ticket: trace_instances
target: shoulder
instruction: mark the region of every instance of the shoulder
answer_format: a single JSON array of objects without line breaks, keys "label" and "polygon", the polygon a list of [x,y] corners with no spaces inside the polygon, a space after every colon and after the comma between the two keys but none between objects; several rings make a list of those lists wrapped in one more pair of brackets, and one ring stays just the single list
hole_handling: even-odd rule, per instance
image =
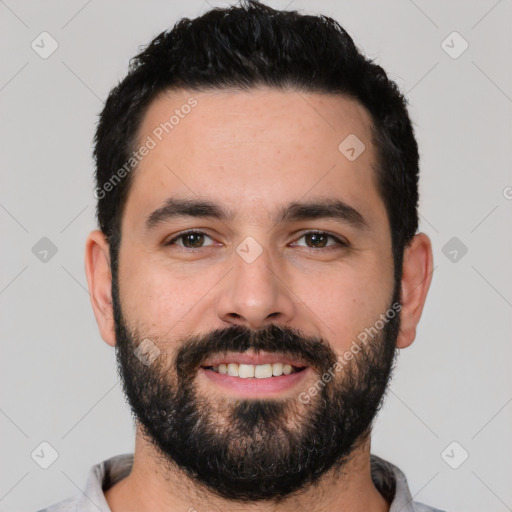
[{"label": "shoulder", "polygon": [[444,512],[446,511],[418,502],[413,502],[413,508],[414,512]]},{"label": "shoulder", "polygon": [[36,512],[73,512],[77,511],[78,497],[74,496],[61,501]]},{"label": "shoulder", "polygon": [[370,458],[371,466],[371,475],[375,486],[384,497],[390,504],[389,512],[445,512],[443,510],[414,501],[405,475],[397,466],[388,461],[373,454],[372,453]]},{"label": "shoulder", "polygon": [[108,488],[129,474],[133,463],[133,453],[128,453],[114,456],[91,467],[88,473],[86,484],[80,494],[70,497],[38,511],[39,512],[111,512],[105,497],[103,490]]}]

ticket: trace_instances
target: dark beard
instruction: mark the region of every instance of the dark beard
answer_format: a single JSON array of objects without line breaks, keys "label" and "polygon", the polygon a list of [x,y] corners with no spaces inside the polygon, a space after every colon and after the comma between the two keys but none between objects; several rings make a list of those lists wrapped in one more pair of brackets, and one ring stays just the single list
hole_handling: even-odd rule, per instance
[{"label": "dark beard", "polygon": [[[180,340],[175,359],[169,362],[166,352],[169,342],[157,342],[162,354],[150,365],[145,365],[133,353],[145,337],[136,331],[130,334],[121,312],[116,279],[113,283],[113,305],[117,345],[116,354],[120,378],[135,419],[139,424],[143,434],[157,449],[162,463],[169,468],[179,468],[195,481],[222,498],[239,501],[280,500],[318,481],[329,470],[342,468],[356,448],[369,437],[373,421],[380,407],[393,371],[400,320],[399,312],[366,344],[356,342],[362,348],[329,382],[325,383],[307,405],[296,397],[285,400],[241,399],[237,400],[220,397],[216,401],[198,396],[195,380],[198,369],[208,356],[222,352],[252,350],[285,353],[298,357],[313,368],[319,378],[335,366],[337,355],[323,339],[302,336],[301,332],[273,324],[257,331],[241,326],[219,329],[208,334]],[[392,304],[399,303],[400,286],[395,286]]]}]

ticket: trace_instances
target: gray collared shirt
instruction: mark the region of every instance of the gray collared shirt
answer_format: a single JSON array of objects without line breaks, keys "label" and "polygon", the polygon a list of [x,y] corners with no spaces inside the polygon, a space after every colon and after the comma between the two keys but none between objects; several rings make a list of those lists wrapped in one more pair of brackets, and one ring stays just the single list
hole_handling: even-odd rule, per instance
[{"label": "gray collared shirt", "polygon": [[[111,512],[103,492],[125,477],[130,473],[133,462],[133,453],[117,455],[93,466],[89,472],[85,488],[81,494],[67,499],[43,509],[37,512]],[[371,473],[374,484],[379,491],[390,504],[389,512],[443,512],[442,510],[413,501],[406,478],[402,471],[391,463],[375,455],[371,455]]]}]

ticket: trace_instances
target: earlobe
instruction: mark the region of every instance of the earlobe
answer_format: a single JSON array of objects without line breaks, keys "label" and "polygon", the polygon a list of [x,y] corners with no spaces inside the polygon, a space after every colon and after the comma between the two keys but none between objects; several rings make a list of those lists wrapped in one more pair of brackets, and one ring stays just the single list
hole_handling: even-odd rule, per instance
[{"label": "earlobe", "polygon": [[431,282],[433,269],[433,259],[431,242],[428,236],[423,233],[418,233],[413,238],[407,247],[404,252],[402,280],[401,284],[402,288],[402,304],[400,332],[397,341],[397,348],[405,348],[412,344],[416,336],[416,328],[421,316]]},{"label": "earlobe", "polygon": [[92,307],[102,337],[110,346],[115,346],[115,334],[111,292],[112,286],[112,278],[110,265],[109,244],[104,234],[98,230],[90,232],[86,242],[85,255],[85,268]]}]

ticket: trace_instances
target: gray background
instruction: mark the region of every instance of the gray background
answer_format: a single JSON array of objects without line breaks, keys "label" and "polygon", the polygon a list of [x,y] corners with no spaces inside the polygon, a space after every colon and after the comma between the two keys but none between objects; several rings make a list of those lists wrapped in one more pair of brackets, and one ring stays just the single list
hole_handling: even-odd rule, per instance
[{"label": "gray background", "polygon": [[[405,472],[415,499],[452,511],[512,511],[512,388],[511,384],[512,272],[510,264],[512,196],[511,148],[512,76],[510,68],[512,7],[510,1],[317,1],[268,1],[269,6],[329,14],[344,26],[367,55],[377,60],[408,96],[421,150],[421,229],[431,237],[434,249],[434,276],[415,343],[401,352],[394,380],[374,430],[372,451],[398,465]],[[99,336],[87,292],[83,260],[85,237],[95,227],[91,143],[98,114],[109,90],[125,75],[130,56],[182,16],[194,17],[225,1],[28,1],[0,0],[1,189],[0,194],[1,248],[0,291],[2,355],[0,377],[0,510],[31,511],[81,492],[89,467],[113,455],[133,451],[134,430],[116,374],[114,352]],[[30,47],[42,31],[48,31],[60,46],[45,60]],[[30,456],[46,440],[60,455],[48,469],[42,469]],[[445,51],[458,54],[465,43],[451,32],[458,31],[470,47],[455,59]],[[42,252],[46,236],[57,248],[56,254]]]}]

